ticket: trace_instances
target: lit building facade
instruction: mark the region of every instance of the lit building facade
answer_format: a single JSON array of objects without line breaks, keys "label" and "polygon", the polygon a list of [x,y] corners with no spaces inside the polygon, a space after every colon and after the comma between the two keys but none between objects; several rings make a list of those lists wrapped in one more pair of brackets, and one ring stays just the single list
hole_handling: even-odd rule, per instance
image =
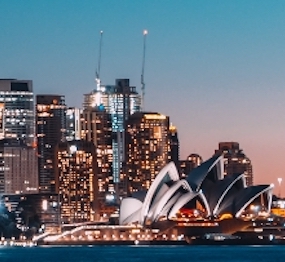
[{"label": "lit building facade", "polygon": [[179,141],[178,137],[177,128],[173,125],[171,124],[169,128],[169,132],[170,146],[170,161],[173,161],[178,169],[179,167]]},{"label": "lit building facade", "polygon": [[28,145],[33,145],[35,141],[35,121],[34,98],[32,84],[32,80],[1,79],[0,79],[0,139],[7,138],[12,138],[20,140],[24,143]]},{"label": "lit building facade", "polygon": [[35,218],[40,222],[41,230],[52,233],[58,233],[59,229],[61,225],[60,220],[60,212],[59,199],[58,194],[46,194],[48,193],[34,194],[29,193],[27,194],[12,194],[2,195],[1,198],[8,211],[14,214],[16,222],[18,227],[22,227],[26,221],[22,220],[26,217],[21,214],[24,212],[28,212],[29,216],[28,220],[32,223]]},{"label": "lit building facade", "polygon": [[74,108],[68,108],[66,111],[66,136],[65,136],[67,141],[80,140],[81,132],[81,127],[80,123],[81,117],[81,109],[72,107]]},{"label": "lit building facade", "polygon": [[116,79],[115,85],[97,86],[90,94],[86,94],[84,99],[84,103],[83,107],[86,108],[98,106],[103,106],[107,113],[111,114],[113,138],[112,142],[113,156],[113,162],[112,166],[114,183],[119,186],[120,178],[120,174],[122,163],[126,160],[124,159],[125,153],[124,143],[125,137],[125,122],[132,114],[141,110],[141,97],[136,90],[136,87],[129,85],[129,79]]},{"label": "lit building facade", "polygon": [[66,110],[65,100],[63,96],[57,95],[37,95],[36,115],[37,125],[36,123],[37,134],[38,154],[39,158],[38,162],[39,178],[39,191],[43,193],[56,193],[55,180],[54,164],[55,158],[55,146],[60,142],[65,141],[66,123],[66,118],[65,114]]},{"label": "lit building facade", "polygon": [[273,200],[272,204],[271,213],[277,216],[278,217],[283,217],[284,219],[285,215],[285,200],[279,197],[275,196],[273,196]]},{"label": "lit building facade", "polygon": [[113,153],[112,146],[112,123],[111,114],[107,113],[103,106],[99,107],[95,106],[84,109],[81,115],[81,139],[93,142],[96,147],[96,154],[98,170],[97,173],[99,194],[100,204],[102,205],[105,201],[106,194],[109,192],[114,192],[114,186],[112,172]]},{"label": "lit building facade", "polygon": [[124,177],[120,179],[125,182],[125,192],[130,193],[148,189],[158,173],[170,160],[170,156],[169,121],[169,117],[158,113],[137,112],[129,117],[126,124],[126,157]]},{"label": "lit building facade", "polygon": [[0,142],[0,194],[7,194],[34,193],[38,192],[38,178],[37,153],[36,148],[24,144],[17,140],[11,139],[2,139]]},{"label": "lit building facade", "polygon": [[236,174],[244,174],[245,182],[246,180],[246,185],[249,186],[253,185],[253,174],[252,165],[250,159],[244,154],[242,149],[240,149],[239,144],[240,143],[234,142],[223,142],[219,143],[219,149],[215,150],[215,154],[220,154],[221,152],[224,156],[224,169],[225,175]]},{"label": "lit building facade", "polygon": [[60,198],[61,210],[61,219],[62,223],[75,223],[93,221],[99,217],[98,204],[98,194],[97,171],[96,150],[95,146],[92,142],[81,140],[75,140],[73,141],[60,143],[56,148],[57,155],[56,166],[57,187]]},{"label": "lit building facade", "polygon": [[187,158],[186,160],[180,160],[179,163],[178,169],[180,174],[182,178],[186,177],[191,171],[200,165],[203,161],[202,157],[200,155],[196,154],[190,154]]}]

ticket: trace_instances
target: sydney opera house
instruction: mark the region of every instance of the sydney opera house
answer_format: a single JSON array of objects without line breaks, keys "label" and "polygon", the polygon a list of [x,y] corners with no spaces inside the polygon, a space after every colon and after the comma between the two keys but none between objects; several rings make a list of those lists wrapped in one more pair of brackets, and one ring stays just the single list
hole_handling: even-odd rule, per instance
[{"label": "sydney opera house", "polygon": [[166,165],[157,175],[147,192],[135,192],[129,197],[123,199],[121,203],[119,221],[120,225],[139,225],[145,228],[164,230],[175,228],[182,233],[189,236],[200,236],[209,233],[233,233],[240,230],[248,225],[254,218],[262,216],[267,217],[270,212],[272,200],[272,193],[273,185],[264,185],[246,186],[245,179],[243,174],[237,174],[224,176],[224,160],[222,155],[215,155],[190,172],[185,178],[181,179],[173,162]]}]

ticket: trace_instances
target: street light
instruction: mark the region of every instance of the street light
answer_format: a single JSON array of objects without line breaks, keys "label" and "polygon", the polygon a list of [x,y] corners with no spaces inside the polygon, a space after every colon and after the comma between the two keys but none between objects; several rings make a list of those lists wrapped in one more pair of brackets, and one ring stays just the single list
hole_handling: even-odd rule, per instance
[{"label": "street light", "polygon": [[280,178],[277,178],[278,183],[279,187],[279,199],[281,196],[281,188],[282,178],[278,177]]}]

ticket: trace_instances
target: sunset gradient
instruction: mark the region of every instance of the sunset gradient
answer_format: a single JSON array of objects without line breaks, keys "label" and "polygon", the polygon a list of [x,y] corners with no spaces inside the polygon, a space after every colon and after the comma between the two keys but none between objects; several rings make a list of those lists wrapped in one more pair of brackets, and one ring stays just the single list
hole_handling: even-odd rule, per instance
[{"label": "sunset gradient", "polygon": [[[170,116],[170,121],[177,127],[180,141],[180,158],[185,159],[190,153],[198,153],[205,159],[211,157],[220,142],[234,141],[239,143],[244,152],[252,161],[255,184],[274,183],[278,189],[277,179],[281,177],[285,181],[285,116],[285,0],[203,0],[199,1],[183,0],[146,0],[142,1],[122,0],[97,1],[91,0],[80,1],[32,0],[21,1],[13,0],[0,0],[0,78],[12,78],[33,80],[34,94],[65,94],[67,106],[82,107],[83,95],[95,88],[95,72],[98,61],[100,30],[104,31],[101,62],[101,84],[114,84],[116,78],[130,78],[130,84],[140,90],[143,52],[143,31],[147,30],[145,66],[145,110],[158,112]],[[281,194],[285,197],[285,182],[281,186]]]}]

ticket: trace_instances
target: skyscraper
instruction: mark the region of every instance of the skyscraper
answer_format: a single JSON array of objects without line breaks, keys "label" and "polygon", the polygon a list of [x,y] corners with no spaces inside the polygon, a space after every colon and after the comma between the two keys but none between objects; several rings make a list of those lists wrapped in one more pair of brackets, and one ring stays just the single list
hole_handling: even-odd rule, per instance
[{"label": "skyscraper", "polygon": [[169,120],[169,117],[158,113],[148,112],[137,112],[130,116],[126,123],[126,151],[125,172],[122,180],[125,182],[125,191],[129,193],[148,189],[158,173],[170,160]]},{"label": "skyscraper", "polygon": [[85,95],[83,108],[99,106],[100,107],[104,107],[107,113],[111,114],[112,124],[113,139],[112,140],[113,158],[113,162],[112,166],[114,183],[118,184],[120,181],[120,175],[121,165],[124,160],[125,152],[124,143],[125,137],[125,121],[134,113],[140,111],[141,105],[141,98],[137,91],[135,87],[129,85],[129,79],[116,79],[115,85],[97,86],[95,90],[90,93]]},{"label": "skyscraper", "polygon": [[178,137],[177,128],[173,125],[172,124],[169,126],[169,130],[170,146],[170,160],[174,162],[178,170],[179,168],[179,141]]},{"label": "skyscraper", "polygon": [[67,141],[80,140],[81,134],[81,122],[80,124],[81,118],[81,109],[73,107],[74,108],[68,108],[66,111],[66,139]]},{"label": "skyscraper", "polygon": [[103,106],[97,106],[84,109],[81,115],[81,139],[93,142],[96,147],[98,171],[97,176],[98,180],[100,204],[103,205],[105,201],[106,194],[109,192],[114,192],[114,188],[112,172],[113,153],[112,146],[112,125],[111,114],[107,113]]},{"label": "skyscraper", "polygon": [[60,142],[65,141],[66,123],[65,124],[66,119],[65,114],[66,106],[64,97],[59,95],[37,95],[36,115],[37,119],[37,131],[38,153],[39,159],[38,163],[39,169],[39,191],[45,193],[56,193],[55,181],[56,177],[54,172],[55,150],[55,146]]},{"label": "skyscraper", "polygon": [[92,221],[99,217],[98,208],[98,195],[97,172],[96,150],[95,146],[92,142],[81,140],[76,140],[59,143],[56,147],[56,175],[57,179],[56,181],[61,204],[61,218],[63,223],[74,223]]},{"label": "skyscraper", "polygon": [[236,174],[244,174],[246,185],[249,186],[253,185],[253,174],[252,165],[250,159],[244,154],[242,149],[240,149],[239,144],[240,143],[234,142],[220,142],[219,145],[219,149],[214,151],[216,152],[214,153],[222,153],[224,156],[224,164],[225,162],[224,169],[225,175]]},{"label": "skyscraper", "polygon": [[27,145],[20,141],[16,139],[2,139],[0,142],[0,194],[38,193],[38,168],[37,163],[38,161],[36,148]]},{"label": "skyscraper", "polygon": [[21,141],[28,145],[33,145],[35,141],[35,122],[34,101],[34,97],[32,85],[32,80],[1,79],[0,80],[0,139],[7,138],[13,138]]}]

